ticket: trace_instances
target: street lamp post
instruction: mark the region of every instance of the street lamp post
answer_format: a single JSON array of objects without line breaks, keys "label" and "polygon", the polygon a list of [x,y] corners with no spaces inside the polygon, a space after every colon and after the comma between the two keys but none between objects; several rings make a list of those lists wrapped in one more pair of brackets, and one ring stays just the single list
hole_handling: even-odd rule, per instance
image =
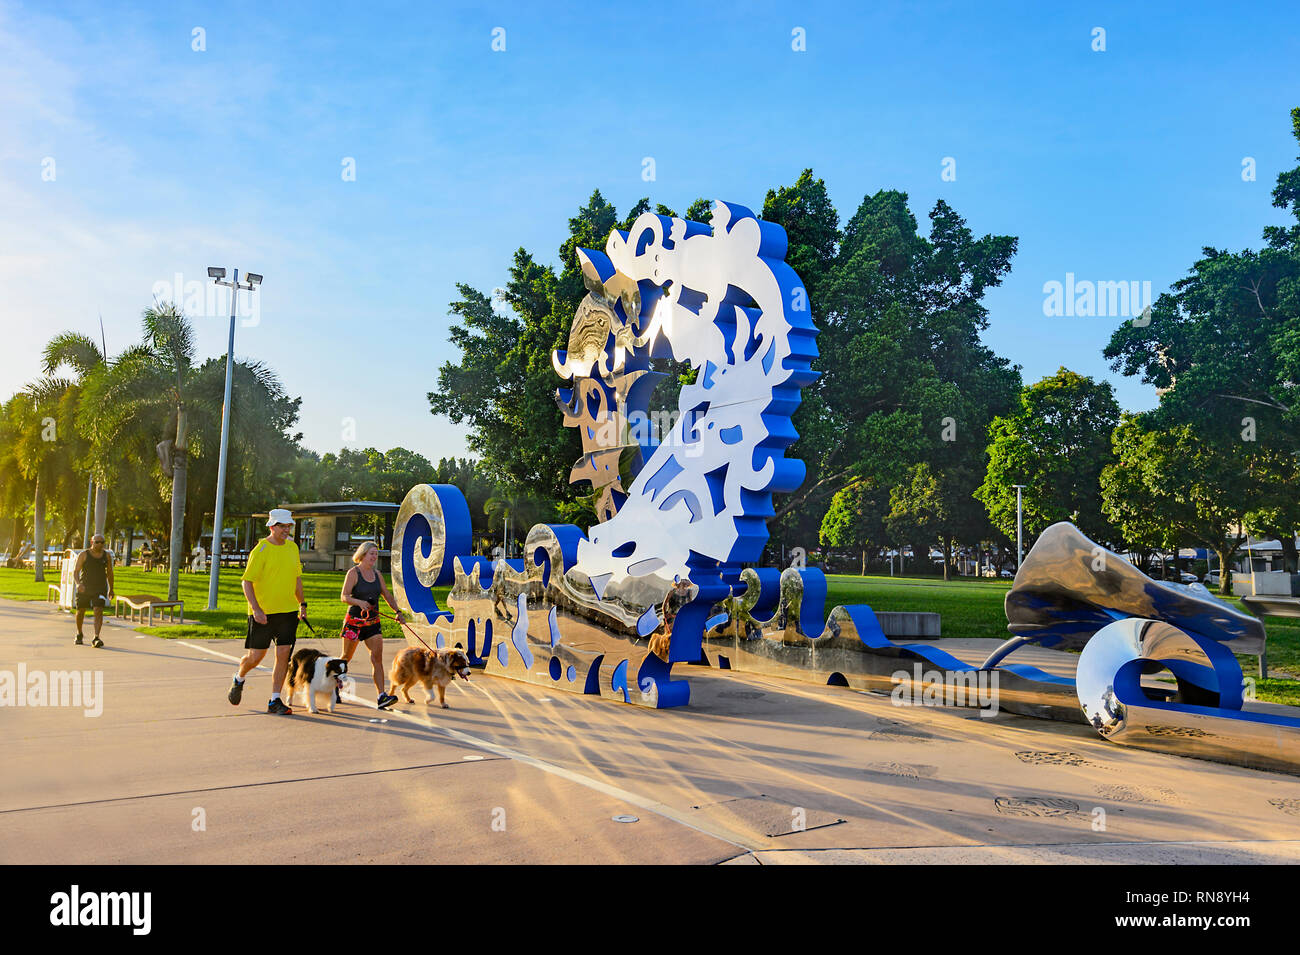
[{"label": "street lamp post", "polygon": [[207,272],[217,286],[230,287],[231,305],[220,446],[216,496],[214,510],[213,537],[210,558],[210,577],[207,610],[216,610],[217,606],[222,533],[224,496],[228,447],[233,371],[233,356],[237,294],[240,289],[251,292],[262,283],[262,275],[251,273],[246,274],[244,283],[240,282],[238,269],[233,269],[231,281],[225,280],[226,270],[222,268],[210,267]]},{"label": "street lamp post", "polygon": [[1023,535],[1022,512],[1022,489],[1027,486],[1018,484],[1013,486],[1017,489],[1017,571],[1019,571],[1021,565],[1023,554]]}]

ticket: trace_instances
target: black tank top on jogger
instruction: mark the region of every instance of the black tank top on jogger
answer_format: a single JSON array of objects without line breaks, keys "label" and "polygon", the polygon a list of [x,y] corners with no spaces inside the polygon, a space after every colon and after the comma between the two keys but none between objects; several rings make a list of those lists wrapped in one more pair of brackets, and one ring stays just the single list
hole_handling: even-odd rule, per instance
[{"label": "black tank top on jogger", "polygon": [[98,558],[87,550],[78,578],[78,583],[84,586],[87,592],[94,596],[100,596],[107,594],[107,571],[109,555],[107,551]]},{"label": "black tank top on jogger", "polygon": [[[357,580],[350,595],[354,599],[366,601],[373,610],[377,610],[381,591],[379,574],[377,570],[373,580],[366,581],[358,567]],[[351,608],[355,610],[359,608]]]}]

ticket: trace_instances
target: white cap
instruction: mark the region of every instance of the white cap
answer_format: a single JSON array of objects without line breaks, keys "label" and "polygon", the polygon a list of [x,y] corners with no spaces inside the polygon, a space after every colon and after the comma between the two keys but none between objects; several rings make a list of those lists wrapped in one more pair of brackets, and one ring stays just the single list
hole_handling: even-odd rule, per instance
[{"label": "white cap", "polygon": [[277,524],[293,524],[294,520],[290,511],[283,508],[278,508],[270,510],[267,522],[268,527]]}]

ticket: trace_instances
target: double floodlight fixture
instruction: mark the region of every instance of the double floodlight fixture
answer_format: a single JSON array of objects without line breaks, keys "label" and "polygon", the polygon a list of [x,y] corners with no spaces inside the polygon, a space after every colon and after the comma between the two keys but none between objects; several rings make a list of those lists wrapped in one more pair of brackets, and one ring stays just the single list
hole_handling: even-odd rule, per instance
[{"label": "double floodlight fixture", "polygon": [[227,269],[218,267],[208,267],[208,274],[215,284],[233,288],[237,288],[251,291],[259,286],[263,280],[263,275],[254,273],[246,273],[241,280],[237,269],[232,280],[226,280]]}]

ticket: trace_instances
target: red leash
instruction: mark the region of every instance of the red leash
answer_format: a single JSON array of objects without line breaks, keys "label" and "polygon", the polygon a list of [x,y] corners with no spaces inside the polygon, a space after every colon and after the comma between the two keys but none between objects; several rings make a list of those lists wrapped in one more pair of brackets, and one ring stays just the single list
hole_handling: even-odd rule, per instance
[{"label": "red leash", "polygon": [[386,614],[376,608],[376,612],[379,616],[398,621],[404,627],[422,644],[431,652],[437,652],[425,642],[413,628],[398,616]]}]

